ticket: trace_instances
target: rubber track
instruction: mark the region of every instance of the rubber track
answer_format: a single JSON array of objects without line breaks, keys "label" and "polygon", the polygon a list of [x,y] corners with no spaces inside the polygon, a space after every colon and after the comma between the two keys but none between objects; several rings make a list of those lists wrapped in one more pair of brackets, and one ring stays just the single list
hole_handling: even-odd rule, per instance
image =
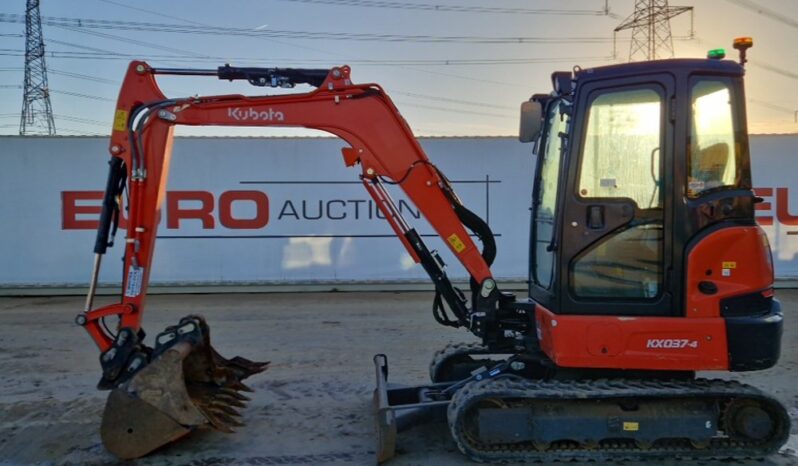
[{"label": "rubber track", "polygon": [[[541,381],[501,377],[469,383],[457,392],[448,407],[448,420],[451,433],[459,449],[471,459],[480,462],[509,462],[532,461],[548,463],[555,461],[648,461],[667,458],[700,459],[713,459],[718,460],[762,457],[775,452],[788,440],[790,428],[790,420],[785,408],[775,399],[753,387],[732,381],[701,379],[686,381],[673,381],[606,379],[586,381]],[[555,442],[545,451],[536,450],[531,443],[517,444],[471,444],[463,430],[465,415],[473,405],[484,398],[502,398],[543,400],[636,398],[640,399],[685,398],[754,399],[770,405],[780,417],[781,425],[777,427],[774,437],[762,443],[747,442],[720,437],[713,438],[708,448],[697,449],[684,442],[659,443],[652,448],[643,450],[622,442],[587,449],[574,442]]]}]

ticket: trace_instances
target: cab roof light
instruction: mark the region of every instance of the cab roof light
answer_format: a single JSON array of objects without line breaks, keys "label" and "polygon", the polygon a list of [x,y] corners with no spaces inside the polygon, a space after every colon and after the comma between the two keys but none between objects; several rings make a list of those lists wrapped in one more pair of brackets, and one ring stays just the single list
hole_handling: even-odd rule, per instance
[{"label": "cab roof light", "polygon": [[717,49],[713,49],[708,51],[707,54],[707,58],[710,59],[721,59],[725,58],[725,51],[722,47]]},{"label": "cab roof light", "polygon": [[740,65],[744,66],[747,61],[746,54],[747,49],[753,47],[753,39],[750,37],[740,37],[734,39],[733,43],[733,47],[739,51],[740,57]]}]

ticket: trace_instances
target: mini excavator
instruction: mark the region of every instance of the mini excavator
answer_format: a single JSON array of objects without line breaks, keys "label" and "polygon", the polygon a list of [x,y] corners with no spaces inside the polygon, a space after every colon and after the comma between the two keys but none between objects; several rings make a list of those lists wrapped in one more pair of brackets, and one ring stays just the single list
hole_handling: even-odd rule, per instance
[{"label": "mini excavator", "polygon": [[[387,356],[375,355],[378,462],[394,457],[397,432],[429,419],[446,420],[457,447],[471,459],[488,462],[629,459],[758,457],[775,452],[788,438],[791,423],[783,404],[745,383],[696,377],[696,371],[753,371],[772,367],[779,358],[783,316],[773,291],[773,265],[767,237],[755,222],[754,208],[762,199],[753,195],[743,84],[745,53],[753,41],[742,37],[733,42],[741,61],[727,60],[719,49],[702,59],[672,59],[554,72],[552,92],[534,95],[521,106],[520,140],[533,143],[536,164],[532,202],[528,299],[501,290],[490,271],[497,250],[489,225],[462,204],[445,175],[430,161],[389,97],[378,84],[353,84],[347,65],[327,70],[223,67],[216,69],[155,68],[140,60],[130,63],[118,98],[110,144],[110,167],[95,248],[95,262],[85,310],[76,317],[99,347],[102,375],[98,388],[110,390],[100,432],[105,447],[120,458],[138,458],[201,427],[229,431],[238,424],[248,388],[242,380],[267,368],[267,363],[223,357],[211,347],[209,326],[201,316],[188,315],[146,344],[141,325],[175,125],[285,126],[313,128],[337,135],[349,145],[341,151],[346,165],[360,169],[360,180],[411,257],[427,271],[435,286],[432,314],[441,325],[470,330],[482,343],[450,345],[435,354],[430,367],[431,383],[421,386],[389,386]],[[273,87],[313,86],[311,92],[260,96],[227,95],[167,98],[155,82],[159,75],[211,76]],[[401,216],[388,191],[389,184],[403,189],[471,277],[467,294],[450,282],[442,259]],[[128,210],[121,302],[94,309],[93,302],[101,258],[113,241],[121,209]],[[113,331],[104,321],[111,316],[120,319]]]}]

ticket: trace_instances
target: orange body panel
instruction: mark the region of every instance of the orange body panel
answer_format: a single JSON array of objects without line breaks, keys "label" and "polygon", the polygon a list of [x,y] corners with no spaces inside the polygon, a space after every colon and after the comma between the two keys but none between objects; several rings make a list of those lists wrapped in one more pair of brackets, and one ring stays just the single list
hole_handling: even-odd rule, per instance
[{"label": "orange body panel", "polygon": [[[769,292],[773,283],[773,271],[768,242],[764,232],[757,226],[738,226],[720,229],[705,236],[688,253],[686,281],[686,317],[641,317],[558,315],[538,305],[536,309],[536,320],[542,349],[557,365],[565,367],[670,370],[729,370],[728,347],[725,319],[721,317],[721,299],[758,292]],[[717,287],[717,293],[707,295],[698,289],[701,281],[709,281]]]},{"label": "orange body panel", "polygon": [[608,316],[556,315],[538,304],[536,308],[536,321],[542,350],[559,366],[579,368],[605,368],[661,370],[726,370],[728,366],[727,342],[725,322],[720,318],[687,319],[676,317],[630,317]]},{"label": "orange body panel", "polygon": [[[720,300],[728,297],[766,290],[773,286],[773,269],[768,240],[763,230],[757,226],[741,226],[721,229],[708,235],[692,248],[688,256],[687,279],[686,283],[687,301],[686,318],[694,318],[720,317]],[[717,294],[704,294],[699,291],[699,283],[703,281],[709,281],[717,286]]]}]

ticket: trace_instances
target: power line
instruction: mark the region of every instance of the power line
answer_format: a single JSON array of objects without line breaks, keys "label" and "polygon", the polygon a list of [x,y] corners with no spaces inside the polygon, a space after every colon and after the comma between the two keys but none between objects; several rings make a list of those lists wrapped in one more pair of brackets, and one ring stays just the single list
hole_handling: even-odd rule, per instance
[{"label": "power line", "polygon": [[71,128],[66,128],[60,125],[59,126],[59,132],[71,133],[76,136],[93,136],[104,137],[108,136],[108,133],[104,133],[88,132],[86,130],[82,130]]},{"label": "power line", "polygon": [[516,107],[505,106],[481,102],[462,100],[422,94],[398,91],[393,91],[392,94],[422,99],[443,102],[474,106],[485,108],[490,108],[506,110],[516,110]]},{"label": "power line", "polygon": [[[422,73],[448,77],[476,82],[524,88],[528,86],[519,83],[480,78],[472,75],[467,76],[459,74],[409,67],[416,64],[425,66],[436,65],[450,65],[455,64],[456,60],[450,59],[420,61],[362,60],[338,60],[343,62],[365,66],[371,65],[380,66],[404,66],[405,69]],[[479,65],[518,64],[566,62],[608,61],[610,57],[560,57],[555,59],[547,58],[517,59],[474,59],[459,64]],[[136,55],[126,54],[115,54],[111,56],[106,56],[94,54],[78,54],[58,51],[60,52],[50,52],[50,56],[54,58],[97,59],[119,59],[142,58],[140,54]],[[120,82],[87,75],[52,69],[51,73],[113,85],[118,85]],[[144,58],[157,59],[167,59],[174,62],[193,61],[191,62],[210,60],[216,61],[224,59],[220,57],[209,57],[202,59],[171,56],[151,56]],[[312,59],[306,59],[296,63],[332,63],[332,60]],[[238,58],[225,57],[224,60],[239,61],[263,61],[266,59]],[[19,52],[12,49],[0,49],[0,55],[11,55]],[[280,61],[287,64],[289,59],[271,59],[272,62]]]},{"label": "power line", "polygon": [[[134,7],[124,4],[109,0],[98,0],[98,1],[119,7],[136,11],[142,12],[161,17],[164,17],[178,20],[185,23],[206,27],[211,27],[214,25],[199,22],[180,17],[172,16],[156,11],[138,7]],[[266,38],[261,38],[272,43],[300,49],[309,50],[325,53],[330,53],[324,50],[308,46],[295,44],[274,39]]]},{"label": "power line", "polygon": [[794,28],[798,28],[798,21],[792,18],[785,16],[783,12],[779,12],[772,10],[748,0],[726,0],[729,2],[737,5],[781,23]]},{"label": "power line", "polygon": [[794,79],[798,79],[798,73],[778,67],[774,65],[763,62],[756,60],[749,60],[752,64],[760,68]]},{"label": "power line", "polygon": [[104,122],[97,120],[83,118],[70,115],[55,114],[54,117],[57,119],[62,120],[84,124],[105,127],[109,126],[108,122]]},{"label": "power line", "polygon": [[52,74],[60,75],[68,77],[100,83],[113,85],[118,86],[121,82],[89,75],[71,72],[54,69],[50,68],[49,71]]},{"label": "power line", "polygon": [[[176,62],[216,62],[264,62],[296,65],[301,64],[321,64],[333,66],[342,62],[354,65],[365,66],[483,66],[506,65],[523,65],[540,63],[585,62],[605,61],[610,60],[611,56],[601,57],[595,56],[544,58],[503,58],[435,59],[349,59],[336,60],[315,58],[282,58],[244,57],[198,56],[122,53],[110,51],[96,51],[82,52],[58,50],[46,52],[48,57],[55,58],[110,60],[146,59],[155,60],[170,60]],[[17,56],[23,52],[19,49],[0,49],[0,55]],[[90,48],[71,43],[59,41],[51,41],[64,45],[82,48]]]},{"label": "power line", "polygon": [[[104,136],[108,134],[88,133],[84,130],[80,130],[66,127],[64,127],[59,124],[59,133],[65,132],[78,133],[85,135],[93,135]],[[5,114],[0,114],[0,119],[7,118],[20,118],[21,114],[19,113],[7,113]],[[71,116],[58,115],[57,118],[60,120],[74,121],[83,119]],[[0,128],[7,128],[16,127],[19,125],[13,124],[1,124]],[[99,124],[100,122],[93,120],[87,120],[82,123],[91,124]],[[107,127],[107,124],[102,124],[101,126]]]},{"label": "power line", "polygon": [[[198,56],[205,56],[202,54],[187,50],[164,46],[158,44],[119,36],[111,34],[74,27],[57,26],[63,29],[103,38],[114,40],[130,44],[137,45],[159,50],[187,55]],[[105,52],[109,52],[106,49]]]},{"label": "power line", "polygon": [[[189,34],[286,38],[316,40],[371,41],[395,42],[434,43],[510,44],[547,44],[564,43],[571,44],[608,43],[612,41],[611,37],[592,36],[580,37],[511,36],[485,36],[473,35],[451,36],[413,35],[370,33],[333,32],[263,29],[264,30],[210,26],[197,26],[159,23],[93,19],[87,18],[42,17],[42,23],[49,26],[62,27],[143,31]],[[0,22],[19,23],[24,21],[24,17],[16,14],[0,13]]]},{"label": "power line", "polygon": [[[556,59],[542,58],[497,59],[491,58],[446,59],[432,60],[344,60],[362,65],[393,66],[400,66],[417,65],[421,66],[438,65],[476,65],[521,64],[561,61],[605,60],[609,57],[592,57],[566,58],[560,57]],[[117,59],[140,58],[141,55],[122,54],[77,44],[67,43],[62,42],[63,45],[78,47],[91,52],[87,53],[55,51],[51,55],[57,57],[62,57],[92,59]],[[148,43],[85,29],[88,23],[99,20],[86,20],[74,18],[62,18],[62,20],[73,21],[72,25],[47,23],[56,27],[106,38],[112,38],[121,41],[154,48],[165,49],[157,44]],[[229,60],[229,57],[211,57],[185,50],[166,48],[168,51],[183,54],[176,56],[168,55],[152,56],[166,60]],[[422,94],[402,93],[411,97],[463,105],[500,108],[496,105],[435,96],[427,96]],[[165,26],[157,23],[132,23],[116,21],[105,21],[101,28],[96,25],[88,25],[96,29],[109,29],[113,24],[115,29],[137,30],[143,24],[155,24],[147,29],[159,32],[154,28]],[[470,113],[503,118],[507,115],[490,114],[417,104],[405,104],[410,106],[457,113]],[[81,74],[53,70],[54,73],[79,79],[90,78],[97,81],[118,86],[118,82]],[[213,28],[212,34],[222,31],[227,32],[231,31],[236,35],[252,35],[252,30],[233,28]],[[160,31],[162,32],[207,33],[208,27],[197,30],[176,25],[181,30],[177,31]],[[436,36],[396,36],[392,38],[398,41],[416,38],[438,40]],[[60,93],[99,100],[111,100],[96,96],[78,95],[65,91],[56,91]],[[500,83],[497,81],[483,80],[469,76],[463,76],[448,74],[449,76],[477,81]],[[298,62],[317,62],[331,63],[331,60],[314,59],[298,60]],[[99,0],[99,1],[123,7],[129,7],[109,0]],[[569,43],[573,41],[581,41],[585,38],[564,38]],[[261,58],[254,59],[243,58],[247,61],[265,61]],[[158,13],[138,8],[130,7],[137,10],[156,14]],[[598,39],[608,42],[609,38],[588,38],[588,40]],[[559,39],[553,38],[542,38],[549,42]],[[0,15],[0,22],[10,15]],[[462,36],[470,39],[477,38],[481,36]],[[182,21],[200,24],[195,22],[173,17]],[[103,124],[94,120],[90,124]],[[513,42],[517,42],[519,38],[512,38]],[[522,42],[530,38],[520,38]],[[429,70],[414,70],[424,72],[429,72]],[[369,38],[374,35],[362,35]],[[448,40],[452,37],[445,37],[444,40]],[[511,107],[500,107],[505,110]],[[77,20],[79,24],[73,24]],[[501,83],[513,85],[513,83]],[[171,27],[175,25],[165,25]]]},{"label": "power line", "polygon": [[142,8],[131,6],[126,4],[120,3],[110,0],[97,0],[103,3],[109,4],[128,9],[132,10],[146,13],[170,19],[178,20],[183,22],[201,26],[209,26],[205,24],[186,19],[187,18],[181,17],[173,16],[159,12]]},{"label": "power line", "polygon": [[75,92],[59,90],[54,89],[49,92],[56,94],[59,94],[77,97],[93,100],[109,102],[115,102],[114,99],[93,95],[84,94]]},{"label": "power line", "polygon": [[752,103],[760,106],[783,112],[788,113],[792,115],[796,110],[782,106],[765,101],[749,97],[747,100]]},{"label": "power line", "polygon": [[104,49],[97,48],[75,43],[58,40],[54,39],[51,39],[47,41],[52,44],[57,44],[80,49],[99,53],[110,54],[115,54],[116,52],[111,51]]},{"label": "power line", "polygon": [[381,8],[386,9],[419,10],[423,11],[491,14],[558,15],[569,15],[596,16],[609,14],[607,0],[603,10],[579,10],[557,9],[539,9],[504,7],[496,7],[461,5],[418,3],[378,0],[278,0],[287,2],[313,4],[320,4],[340,6]]},{"label": "power line", "polygon": [[480,78],[473,76],[468,76],[433,70],[421,68],[406,68],[414,71],[422,73],[449,77],[464,80],[489,84],[493,84],[528,89],[528,85],[523,84],[484,78]]},{"label": "power line", "polygon": [[[413,60],[395,59],[391,60],[377,59],[345,59],[344,62],[362,65],[403,66],[410,65],[484,65],[507,64],[525,64],[557,62],[608,60],[612,57],[559,57],[557,58],[512,58],[506,59],[484,58],[454,59],[433,59]],[[231,61],[267,61],[262,58],[242,58],[216,57],[185,50],[166,47],[151,43],[99,32],[82,30],[78,28],[63,28],[73,31],[102,37],[142,46],[184,54],[181,58],[185,58],[185,55],[215,61]],[[118,52],[90,47],[61,41],[51,40],[51,42],[116,56],[121,56]],[[328,59],[302,59],[298,62],[307,63],[312,62],[333,63]],[[296,62],[295,59],[278,58],[271,61],[278,62]],[[125,58],[134,56],[129,54]]]},{"label": "power line", "polygon": [[405,107],[413,107],[431,110],[448,112],[458,114],[466,114],[477,115],[485,117],[508,119],[516,119],[516,115],[500,114],[490,113],[473,111],[456,109],[433,106],[403,102],[400,106]]},{"label": "power line", "polygon": [[[448,73],[436,72],[422,68],[417,68],[406,66],[402,69],[419,73],[439,75],[446,76],[452,78],[477,82],[503,85],[517,87],[527,87],[516,83],[510,83],[488,79],[483,79],[452,73]],[[209,27],[213,25],[189,20],[181,17],[173,17],[156,11],[133,7],[110,0],[98,0],[98,1],[137,11],[140,11],[154,15],[163,17],[167,17],[187,23]],[[332,56],[343,57],[343,54],[332,52],[327,50],[290,43],[267,38],[262,38],[273,43],[285,45],[289,47],[300,48],[320,52]],[[620,17],[611,12],[607,14],[614,19],[620,19]],[[608,10],[608,5],[606,0],[605,1],[605,10]]]}]

